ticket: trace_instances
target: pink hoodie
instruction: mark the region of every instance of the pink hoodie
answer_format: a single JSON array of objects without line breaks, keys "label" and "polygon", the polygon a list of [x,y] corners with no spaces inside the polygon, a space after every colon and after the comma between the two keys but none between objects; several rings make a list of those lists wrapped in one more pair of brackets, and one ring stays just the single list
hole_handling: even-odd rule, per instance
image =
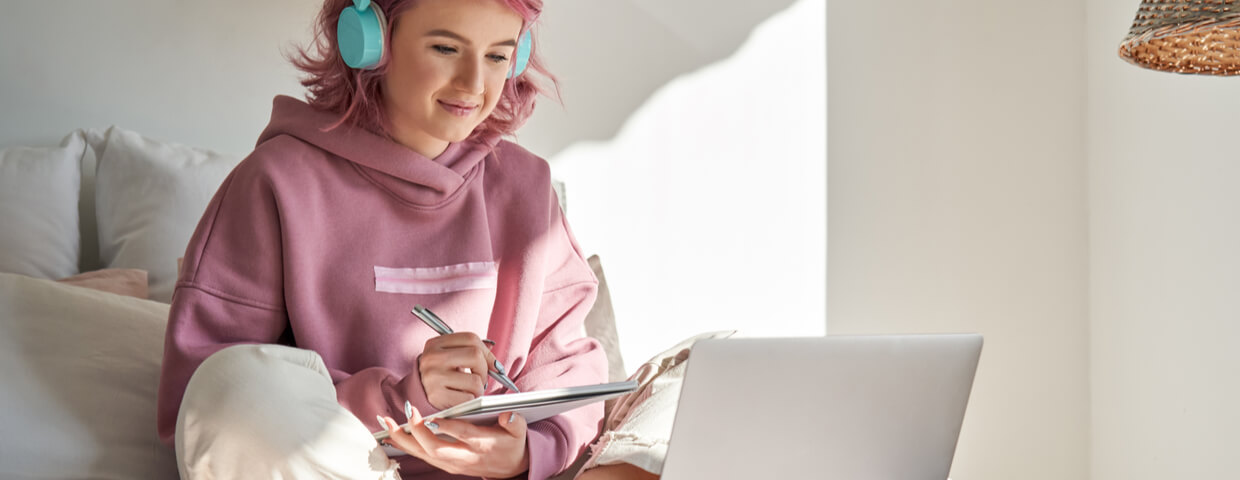
[{"label": "pink hoodie", "polygon": [[[407,399],[425,415],[437,410],[427,402],[415,360],[433,331],[409,313],[415,303],[429,307],[459,332],[472,332],[498,342],[492,350],[522,391],[606,382],[605,355],[597,341],[584,336],[583,321],[595,298],[598,285],[557,204],[546,162],[513,143],[455,143],[433,160],[366,131],[344,127],[325,133],[320,129],[336,119],[296,99],[275,97],[272,118],[254,150],[226,179],[207,208],[188,247],[171,307],[159,393],[158,426],[162,441],[171,445],[182,395],[193,371],[208,355],[233,344],[292,342],[321,355],[331,373],[341,403],[369,426],[377,414],[403,419],[403,403]],[[601,402],[533,424],[529,427],[530,479],[544,479],[566,468],[595,435],[602,416]],[[454,478],[412,457],[400,457],[402,475],[419,478]],[[499,383],[491,381],[489,393],[499,393]]]}]

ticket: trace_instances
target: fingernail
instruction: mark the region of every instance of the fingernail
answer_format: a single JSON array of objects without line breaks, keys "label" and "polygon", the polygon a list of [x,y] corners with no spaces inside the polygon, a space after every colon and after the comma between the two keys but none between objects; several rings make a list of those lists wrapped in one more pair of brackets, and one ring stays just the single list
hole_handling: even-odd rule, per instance
[{"label": "fingernail", "polygon": [[498,359],[494,360],[494,365],[498,373],[505,376],[506,372],[504,366],[500,363]]},{"label": "fingernail", "polygon": [[409,401],[405,401],[404,406],[404,412],[408,420],[412,418],[413,411],[411,403]]},{"label": "fingernail", "polygon": [[481,341],[486,344],[492,347],[496,345],[496,342],[492,340],[488,339],[482,339]]},{"label": "fingernail", "polygon": [[508,424],[511,425],[515,420],[517,414],[513,411],[508,418]]},{"label": "fingernail", "polygon": [[377,415],[376,418],[378,422],[381,425],[381,429],[385,431],[389,430],[389,428],[386,422],[381,415]]},{"label": "fingernail", "polygon": [[436,423],[431,421],[427,421],[423,424],[433,433],[435,433],[439,427],[440,426]]}]

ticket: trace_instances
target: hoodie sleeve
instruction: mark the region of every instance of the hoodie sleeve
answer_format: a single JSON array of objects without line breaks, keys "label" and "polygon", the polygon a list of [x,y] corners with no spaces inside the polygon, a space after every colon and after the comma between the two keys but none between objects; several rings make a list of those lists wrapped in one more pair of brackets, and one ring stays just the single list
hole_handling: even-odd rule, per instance
[{"label": "hoodie sleeve", "polygon": [[[604,383],[608,380],[606,357],[599,342],[585,335],[584,321],[596,298],[598,284],[560,209],[552,192],[550,225],[552,241],[547,250],[547,269],[549,273],[539,309],[537,329],[526,366],[516,382],[525,389],[531,390]],[[567,468],[596,436],[603,414],[603,403],[597,402],[530,425],[527,440],[530,457],[529,480],[539,480],[550,477]]]},{"label": "hoodie sleeve", "polygon": [[[157,429],[162,442],[173,445],[177,417],[185,390],[194,371],[210,355],[229,346],[241,344],[280,343],[291,322],[284,301],[284,237],[277,194],[260,154],[256,151],[228,176],[209,204],[188,246],[170,309],[157,403]],[[403,399],[425,399],[417,371],[402,376],[378,367],[363,370],[351,376],[335,370],[331,372],[342,402],[356,413],[362,404],[371,419],[376,412],[394,416],[394,412],[403,410]]]},{"label": "hoodie sleeve", "polygon": [[335,385],[338,402],[360,419],[372,432],[381,429],[374,419],[376,415],[390,416],[400,422],[404,421],[403,404],[408,401],[423,414],[439,410],[429,405],[419,373],[416,368],[405,376],[381,367],[368,367],[350,375],[337,369],[329,368],[333,379],[337,379]]},{"label": "hoodie sleeve", "polygon": [[160,438],[166,444],[172,445],[177,416],[186,387],[194,371],[208,356],[228,346],[249,343],[275,343],[286,329],[288,321],[282,300],[281,231],[270,184],[253,172],[252,160],[248,158],[227,177],[209,204],[188,245],[170,308],[157,404],[157,425]]}]

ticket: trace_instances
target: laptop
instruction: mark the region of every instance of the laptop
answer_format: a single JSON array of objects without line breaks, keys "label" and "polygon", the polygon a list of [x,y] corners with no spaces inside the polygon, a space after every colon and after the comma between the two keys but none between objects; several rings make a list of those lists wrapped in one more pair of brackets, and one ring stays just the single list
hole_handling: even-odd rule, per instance
[{"label": "laptop", "polygon": [[980,334],[953,335],[906,335],[712,339],[696,342],[690,354],[662,474],[662,480],[733,479],[945,480],[948,476],[983,342]]}]

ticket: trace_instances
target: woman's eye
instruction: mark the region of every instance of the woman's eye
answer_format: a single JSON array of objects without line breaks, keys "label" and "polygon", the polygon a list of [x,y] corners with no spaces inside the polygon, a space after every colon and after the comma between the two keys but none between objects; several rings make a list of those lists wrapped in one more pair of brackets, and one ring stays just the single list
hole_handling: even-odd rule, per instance
[{"label": "woman's eye", "polygon": [[456,49],[452,47],[441,45],[435,45],[431,48],[441,54],[449,54],[456,53]]},{"label": "woman's eye", "polygon": [[487,57],[495,63],[503,63],[508,61],[508,57],[503,55],[496,54],[490,55]]}]

